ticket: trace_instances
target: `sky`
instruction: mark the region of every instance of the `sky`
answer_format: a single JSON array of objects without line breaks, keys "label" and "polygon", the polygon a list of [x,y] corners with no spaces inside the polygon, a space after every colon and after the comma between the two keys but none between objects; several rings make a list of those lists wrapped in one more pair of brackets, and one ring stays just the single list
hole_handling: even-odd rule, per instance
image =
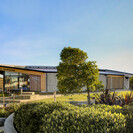
[{"label": "sky", "polygon": [[0,0],[0,64],[19,65],[34,65],[55,66],[59,64],[60,60],[60,56],[61,50],[65,47],[79,48],[88,54],[88,60],[95,61],[97,62],[98,68],[105,69],[117,70],[125,72],[133,72],[133,6],[133,0],[3,0],[5,1]]}]

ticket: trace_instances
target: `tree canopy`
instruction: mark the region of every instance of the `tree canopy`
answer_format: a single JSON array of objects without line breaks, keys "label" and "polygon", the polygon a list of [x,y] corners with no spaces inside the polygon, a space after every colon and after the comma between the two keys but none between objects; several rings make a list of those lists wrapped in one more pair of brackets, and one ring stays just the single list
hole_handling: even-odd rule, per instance
[{"label": "tree canopy", "polygon": [[82,88],[83,87],[87,86],[88,96],[90,90],[95,90],[95,85],[96,87],[99,83],[100,84],[102,83],[98,81],[99,75],[99,71],[98,69],[95,61],[87,61],[88,57],[86,52],[83,51],[78,48],[64,47],[64,48],[61,52],[60,57],[61,61],[57,67],[58,75],[57,73],[58,84],[57,86],[60,92],[64,94],[74,93],[81,92]]}]

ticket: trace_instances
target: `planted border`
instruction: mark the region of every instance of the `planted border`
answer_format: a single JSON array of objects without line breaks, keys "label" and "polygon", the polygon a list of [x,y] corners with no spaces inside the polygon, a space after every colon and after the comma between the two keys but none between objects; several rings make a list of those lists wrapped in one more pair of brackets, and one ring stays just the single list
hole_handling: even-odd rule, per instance
[{"label": "planted border", "polygon": [[[56,102],[58,103],[37,103],[24,105],[19,108],[15,113],[14,123],[18,133],[43,133],[41,132],[50,133],[67,133],[65,132],[71,133],[75,133],[73,132],[79,133],[85,132],[106,133],[113,133],[115,132],[120,133],[125,132],[126,128],[125,127],[126,120],[124,115],[120,114],[118,110],[121,110],[121,107],[117,106],[112,106],[102,105],[97,105],[86,107],[80,107],[69,104],[64,103],[60,103]],[[118,114],[113,112],[118,111]]]}]

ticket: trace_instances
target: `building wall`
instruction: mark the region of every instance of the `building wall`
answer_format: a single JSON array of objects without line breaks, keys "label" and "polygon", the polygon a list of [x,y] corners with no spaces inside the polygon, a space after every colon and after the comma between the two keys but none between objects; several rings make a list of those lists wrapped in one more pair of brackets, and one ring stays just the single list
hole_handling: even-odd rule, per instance
[{"label": "building wall", "polygon": [[57,87],[57,79],[56,74],[58,73],[47,73],[46,76],[46,91],[49,92],[53,92],[58,90]]},{"label": "building wall", "polygon": [[[108,82],[108,86],[110,90],[111,88],[118,89],[122,89],[123,87],[122,88],[123,84],[125,87],[123,88],[128,89],[129,89],[129,79],[125,78],[122,77],[124,76],[117,76],[107,75],[109,76],[103,75],[99,75],[99,81],[102,81],[102,84],[104,84],[104,89],[108,88],[107,87],[107,80]],[[58,73],[47,73],[46,76],[46,90],[47,92],[51,92],[58,91],[57,84],[58,81],[57,80],[56,74]],[[83,91],[84,91],[88,88],[85,87],[83,87]],[[113,79],[110,81],[109,78]],[[107,78],[108,76],[108,80]]]},{"label": "building wall", "polygon": [[99,75],[99,81],[102,81],[103,86],[104,84],[104,90],[106,87],[107,83],[107,79],[106,75]]},{"label": "building wall", "polygon": [[124,77],[124,89],[129,89],[129,78]]},{"label": "building wall", "polygon": [[41,91],[41,77],[39,76],[34,75],[30,75],[30,91]]}]

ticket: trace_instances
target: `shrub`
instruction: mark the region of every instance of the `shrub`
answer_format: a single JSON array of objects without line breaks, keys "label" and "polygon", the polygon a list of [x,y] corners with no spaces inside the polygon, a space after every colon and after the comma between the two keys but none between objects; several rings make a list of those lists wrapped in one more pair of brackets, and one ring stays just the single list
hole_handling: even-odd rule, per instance
[{"label": "shrub", "polygon": [[121,98],[117,95],[119,94],[114,91],[115,92],[109,92],[109,90],[107,89],[105,90],[104,90],[102,94],[94,94],[94,95],[96,98],[96,103],[104,104],[109,105],[120,105],[122,103],[121,100]]},{"label": "shrub", "polygon": [[109,90],[107,89],[105,90],[104,90],[102,94],[96,94],[98,93],[94,94],[94,95],[96,99],[96,104],[100,104],[113,105],[120,105],[121,106],[128,105],[128,104],[133,102],[133,93],[132,92],[124,94],[123,96],[121,95],[119,95],[118,91],[117,94],[114,90],[114,92],[109,92]]},{"label": "shrub", "polygon": [[121,112],[122,107],[118,105],[113,105],[113,106],[102,104],[95,104],[97,105],[89,106],[89,107],[97,109],[100,111],[104,111],[103,110],[108,112],[115,113],[122,113],[122,110]]},{"label": "shrub", "polygon": [[48,103],[47,104],[43,103],[34,103],[32,104],[22,105],[15,113],[15,119],[14,121],[15,125],[19,132],[24,133],[29,133],[34,132],[36,133],[38,131],[38,127],[42,124],[42,118],[43,118],[45,114],[51,114],[55,109],[62,110],[66,109],[66,110],[70,107],[68,106],[73,106],[71,105],[64,104],[64,106],[61,106],[63,105],[58,103],[54,104]]},{"label": "shrub", "polygon": [[112,113],[116,110],[122,109],[120,108],[122,107],[114,106],[110,107],[106,105],[96,105],[87,107],[80,107],[69,104],[64,103],[60,103],[56,102],[58,103],[38,103],[23,105],[18,109],[15,113],[14,123],[16,128],[19,133],[43,133],[41,132],[50,133],[75,133],[73,132],[80,133],[85,132],[106,133],[115,133],[115,132],[119,133],[125,132],[125,116],[120,113]]},{"label": "shrub", "polygon": [[16,110],[17,110],[18,106],[19,105],[13,104],[15,105],[11,105],[4,108],[0,108],[0,117],[7,117],[11,114]]},{"label": "shrub", "polygon": [[132,103],[128,105],[127,105],[122,108],[122,114],[125,115],[126,121],[126,133],[132,133],[133,131],[133,103]]},{"label": "shrub", "polygon": [[133,91],[133,75],[130,79],[130,87]]},{"label": "shrub", "polygon": [[121,114],[111,114],[111,112],[107,112],[103,111],[104,112],[100,112],[97,110],[92,110],[81,108],[83,109],[81,109],[74,111],[68,111],[64,110],[60,112],[61,111],[56,110],[49,115],[45,115],[45,116],[43,119],[43,123],[40,129],[42,129],[38,132],[54,132],[52,133],[58,132],[63,133],[70,132],[68,133],[81,132],[91,132],[100,133],[109,132],[107,133],[116,132],[124,132],[124,122],[125,120],[123,115]]},{"label": "shrub", "polygon": [[133,102],[133,92],[129,92],[131,93],[127,93],[122,96],[124,97],[121,97],[122,104],[120,105],[122,106],[127,105]]}]

